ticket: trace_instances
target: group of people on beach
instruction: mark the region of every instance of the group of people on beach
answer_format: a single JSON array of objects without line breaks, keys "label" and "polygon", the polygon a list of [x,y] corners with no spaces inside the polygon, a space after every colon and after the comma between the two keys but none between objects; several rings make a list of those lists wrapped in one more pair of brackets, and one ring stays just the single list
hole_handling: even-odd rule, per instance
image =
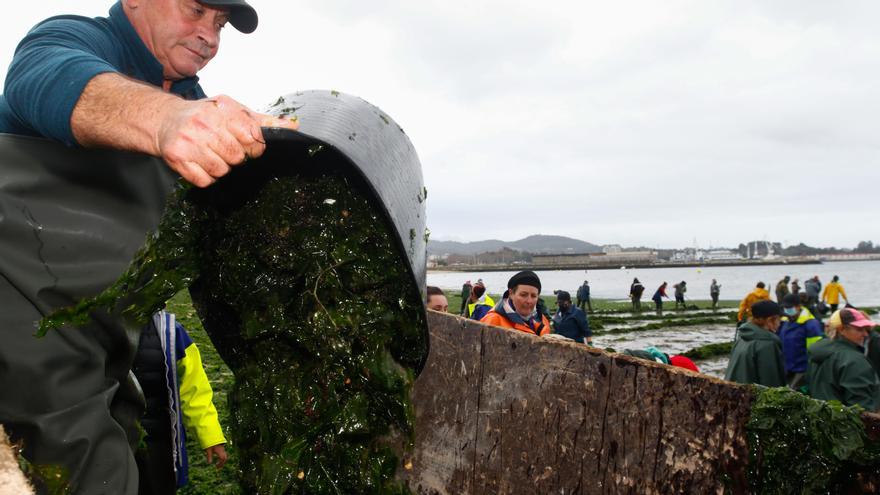
[{"label": "group of people on beach", "polygon": [[[516,274],[509,279],[506,290],[497,303],[488,293],[482,278],[472,285],[470,280],[463,285],[461,294],[462,299],[458,314],[463,317],[540,336],[552,336],[571,340],[583,344],[592,345],[592,335],[586,313],[582,308],[587,302],[578,296],[578,305],[574,304],[569,291],[555,290],[557,307],[553,315],[549,312],[540,295],[542,285],[539,277],[533,271],[523,271]],[[427,289],[427,308],[437,311],[448,312],[448,302],[443,290],[429,285]]]},{"label": "group of people on beach", "polygon": [[[507,289],[496,304],[488,294],[481,278],[474,284],[467,280],[462,288],[462,300],[458,315],[488,324],[544,337],[565,339],[588,345],[593,345],[586,309],[592,313],[592,306],[590,300],[589,283],[586,279],[577,292],[577,304],[573,303],[570,292],[563,290],[554,290],[557,306],[553,313],[549,312],[541,297],[541,280],[533,271],[522,271],[512,276],[507,283]],[[652,347],[644,350],[626,350],[625,353],[637,357],[698,371],[697,366],[689,359],[683,356],[668,355]],[[429,309],[448,313],[448,301],[444,292],[439,287],[427,286],[427,305]]]},{"label": "group of people on beach", "polygon": [[[868,410],[880,410],[880,336],[873,321],[865,313],[851,306],[837,275],[822,291],[818,275],[806,281],[803,290],[787,275],[776,286],[777,301],[772,301],[764,283],[760,283],[741,301],[735,340],[725,378],[731,381],[769,386],[786,386],[822,400],[837,400],[846,405],[858,405]],[[540,297],[541,281],[533,271],[523,271],[511,277],[499,302],[492,301],[482,280],[472,285],[469,280],[463,288],[459,315],[493,325],[539,336],[559,336],[590,345],[592,340],[586,311],[574,304],[568,291],[556,291],[558,309],[551,316]],[[699,371],[695,364],[682,356],[669,356],[652,347],[646,350],[624,351],[629,355]],[[427,303],[430,309],[446,312],[449,305],[443,290],[429,286]],[[630,292],[634,311],[639,311],[644,285],[635,277]],[[677,307],[683,306],[687,283],[683,281],[674,285]],[[717,308],[720,286],[714,278],[710,287],[713,308]],[[655,292],[654,299],[667,297],[665,281]],[[830,313],[828,320],[823,324],[822,315]],[[838,309],[841,297],[847,306]],[[586,303],[582,297],[578,297],[580,303]],[[662,310],[662,298],[657,309]]]},{"label": "group of people on beach", "polygon": [[[880,410],[880,334],[876,330],[877,325],[863,312],[851,305],[836,275],[819,295],[821,284],[817,275],[806,282],[804,291],[787,289],[791,277],[785,276],[776,286],[776,301],[772,301],[764,283],[760,282],[741,302],[738,317],[739,321],[734,345],[725,375],[728,380],[774,387],[787,386],[821,400],[836,400],[847,406],[858,405],[869,411]],[[845,308],[838,309],[841,297],[846,303]],[[821,318],[831,312],[824,325]]]}]

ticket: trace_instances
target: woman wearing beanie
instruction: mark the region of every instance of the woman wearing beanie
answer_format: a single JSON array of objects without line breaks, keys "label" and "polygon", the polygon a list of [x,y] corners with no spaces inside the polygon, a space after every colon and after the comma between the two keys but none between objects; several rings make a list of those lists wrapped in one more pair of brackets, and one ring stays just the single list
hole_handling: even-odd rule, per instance
[{"label": "woman wearing beanie", "polygon": [[547,335],[551,332],[550,324],[547,318],[536,311],[537,302],[541,292],[541,281],[533,271],[523,271],[514,275],[508,282],[508,289],[503,295],[501,301],[479,321],[491,325],[512,329],[539,336]]}]

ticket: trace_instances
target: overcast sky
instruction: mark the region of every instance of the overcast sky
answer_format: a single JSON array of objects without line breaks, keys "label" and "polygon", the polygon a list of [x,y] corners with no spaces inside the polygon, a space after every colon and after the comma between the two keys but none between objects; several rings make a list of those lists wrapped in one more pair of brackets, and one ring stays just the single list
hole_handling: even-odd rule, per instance
[{"label": "overcast sky", "polygon": [[[383,109],[405,129],[420,155],[428,192],[428,221],[433,238],[445,240],[518,239],[534,233],[566,235],[595,243],[670,247],[734,245],[752,239],[851,247],[861,240],[880,242],[880,123],[880,29],[880,3],[807,1],[587,1],[323,0],[316,2],[251,0],[261,16],[258,31],[248,36],[226,28],[219,55],[200,76],[207,94],[225,93],[259,109],[283,94],[306,89],[333,89],[363,97]],[[59,12],[105,16],[111,1],[50,1],[20,3],[0,20],[2,76],[19,39],[39,20]]]}]

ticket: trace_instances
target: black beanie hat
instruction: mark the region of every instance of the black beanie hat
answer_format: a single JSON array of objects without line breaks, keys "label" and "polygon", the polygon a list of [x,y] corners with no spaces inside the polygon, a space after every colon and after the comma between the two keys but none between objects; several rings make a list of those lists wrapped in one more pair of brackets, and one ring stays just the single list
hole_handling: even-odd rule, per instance
[{"label": "black beanie hat", "polygon": [[537,275],[532,271],[522,271],[512,276],[509,280],[507,286],[509,290],[519,285],[526,285],[536,287],[540,294],[541,288],[541,283]]},{"label": "black beanie hat", "polygon": [[778,316],[782,313],[780,307],[776,302],[768,300],[761,300],[751,306],[752,316],[758,318],[765,318],[773,316]]}]

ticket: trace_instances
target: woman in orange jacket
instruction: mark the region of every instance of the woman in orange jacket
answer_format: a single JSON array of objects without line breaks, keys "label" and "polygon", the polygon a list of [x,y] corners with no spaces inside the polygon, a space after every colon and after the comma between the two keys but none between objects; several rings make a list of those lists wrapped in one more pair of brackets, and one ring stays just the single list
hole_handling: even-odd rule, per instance
[{"label": "woman in orange jacket", "polygon": [[537,275],[531,271],[523,271],[514,275],[508,282],[508,289],[503,295],[501,301],[480,320],[483,323],[541,336],[551,333],[551,328],[548,319],[536,310],[537,301],[540,296],[541,284]]}]

